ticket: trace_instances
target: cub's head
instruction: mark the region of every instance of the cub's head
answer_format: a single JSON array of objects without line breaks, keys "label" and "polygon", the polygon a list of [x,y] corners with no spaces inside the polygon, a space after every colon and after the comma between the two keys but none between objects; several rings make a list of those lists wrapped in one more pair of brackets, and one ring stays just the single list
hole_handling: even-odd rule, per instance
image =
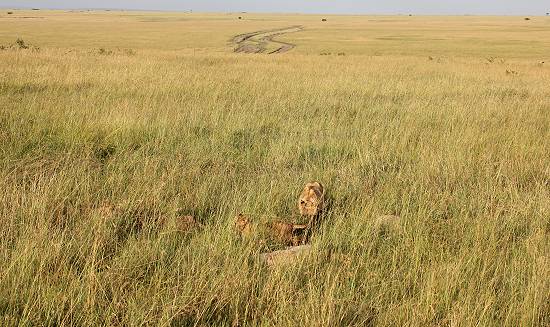
[{"label": "cub's head", "polygon": [[252,233],[251,221],[248,217],[242,214],[240,214],[236,217],[235,228],[237,232],[237,233],[244,237],[249,237]]},{"label": "cub's head", "polygon": [[307,183],[300,195],[298,203],[299,211],[302,216],[316,216],[323,210],[325,197],[324,189],[321,183],[317,182]]}]

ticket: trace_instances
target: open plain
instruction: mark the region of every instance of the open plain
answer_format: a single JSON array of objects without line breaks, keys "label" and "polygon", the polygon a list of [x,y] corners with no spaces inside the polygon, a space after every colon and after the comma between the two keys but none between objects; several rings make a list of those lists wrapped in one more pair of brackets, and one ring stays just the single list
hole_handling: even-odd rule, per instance
[{"label": "open plain", "polygon": [[[539,17],[343,16],[230,14],[118,11],[28,11],[0,10],[0,320],[0,325],[353,326],[549,326],[550,318],[550,17]],[[311,238],[311,253],[290,264],[268,268],[259,261],[258,243],[243,241],[234,234],[235,215],[243,213],[258,222],[280,219],[304,225],[295,203],[304,184],[314,180],[323,181],[329,201]],[[380,217],[398,217],[399,228],[380,228]],[[236,52],[244,34],[254,51]]]}]

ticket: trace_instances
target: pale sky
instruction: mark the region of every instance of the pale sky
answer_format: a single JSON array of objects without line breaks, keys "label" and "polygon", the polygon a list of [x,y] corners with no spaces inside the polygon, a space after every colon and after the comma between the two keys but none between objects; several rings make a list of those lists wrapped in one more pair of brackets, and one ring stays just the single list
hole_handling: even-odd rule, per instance
[{"label": "pale sky", "polygon": [[550,11],[550,0],[381,0],[277,0],[269,0],[265,1],[257,0],[0,0],[0,8],[30,8],[71,9],[88,8],[132,9],[193,11],[200,12],[238,12],[242,11],[257,12],[308,13],[378,14],[409,14],[454,14],[459,15],[468,14],[511,15],[544,15]]}]

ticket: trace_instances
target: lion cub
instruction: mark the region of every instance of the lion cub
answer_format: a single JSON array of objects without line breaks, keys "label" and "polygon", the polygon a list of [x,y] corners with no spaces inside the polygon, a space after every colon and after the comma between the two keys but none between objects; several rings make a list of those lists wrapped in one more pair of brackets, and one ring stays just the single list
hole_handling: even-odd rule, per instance
[{"label": "lion cub", "polygon": [[236,220],[235,227],[238,233],[241,237],[245,238],[249,238],[251,237],[253,232],[252,230],[252,226],[251,222],[249,218],[242,214],[239,214]]},{"label": "lion cub", "polygon": [[253,224],[249,218],[242,214],[239,214],[236,219],[235,227],[238,234],[244,239],[252,239],[254,235],[264,241],[272,241],[289,246],[295,246],[303,244],[305,242],[307,225],[297,225],[280,221],[275,221],[265,224]]},{"label": "lion cub", "polygon": [[301,216],[316,216],[324,209],[325,193],[324,188],[322,184],[318,182],[311,182],[306,185],[300,195],[298,205]]}]

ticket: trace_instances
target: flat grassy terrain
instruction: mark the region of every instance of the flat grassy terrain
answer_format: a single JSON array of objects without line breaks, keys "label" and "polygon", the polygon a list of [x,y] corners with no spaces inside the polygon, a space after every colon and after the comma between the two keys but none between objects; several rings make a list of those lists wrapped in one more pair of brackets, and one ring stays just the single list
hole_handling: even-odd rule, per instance
[{"label": "flat grassy terrain", "polygon": [[[13,11],[9,16],[6,8],[0,15],[0,127],[0,325],[346,326],[549,326],[550,322],[550,17],[495,17],[333,16],[116,12]],[[294,263],[269,269],[258,260],[259,245],[238,239],[234,230],[235,215],[242,212],[261,222],[277,218],[301,224],[296,201],[304,184],[314,179],[323,182],[331,200],[311,241],[313,252]],[[297,46],[283,55],[233,53],[235,35],[300,25],[304,30],[275,38]],[[178,216],[193,215],[203,227],[184,232],[177,228]],[[400,228],[380,229],[376,217],[389,214],[401,216]]]}]

